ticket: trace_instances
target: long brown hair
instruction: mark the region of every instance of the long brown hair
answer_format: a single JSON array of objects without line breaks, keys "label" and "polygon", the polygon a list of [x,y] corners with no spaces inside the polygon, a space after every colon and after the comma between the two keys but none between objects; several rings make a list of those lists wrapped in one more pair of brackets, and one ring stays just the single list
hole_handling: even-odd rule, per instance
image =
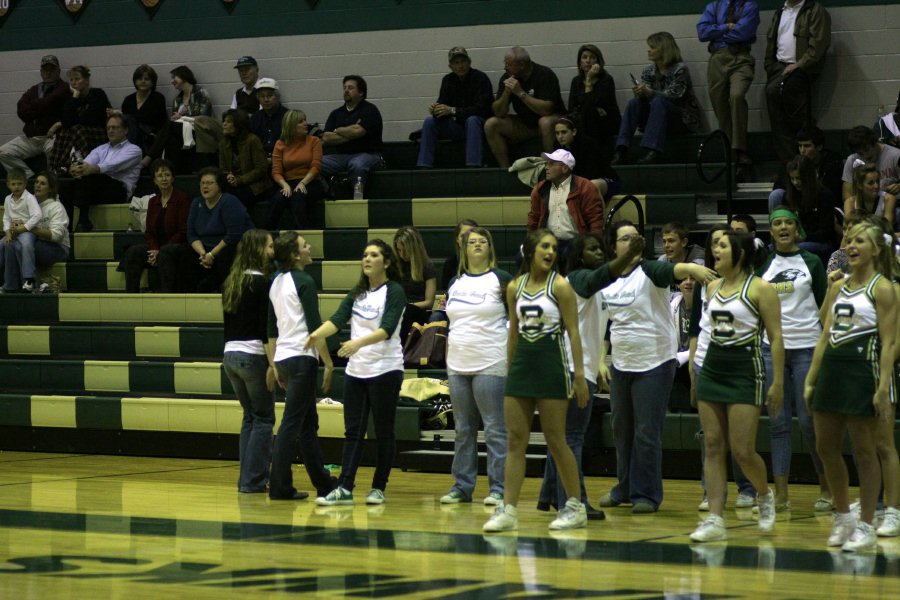
[{"label": "long brown hair", "polygon": [[[403,226],[398,229],[395,235],[393,243],[394,249],[397,256],[397,266],[402,278],[407,278],[412,281],[423,281],[425,267],[430,261],[421,235],[415,227],[409,226]],[[408,262],[399,258],[398,245],[402,245],[408,257]]]},{"label": "long brown hair", "polygon": [[[366,247],[373,246],[377,247],[381,251],[385,265],[386,276],[388,280],[401,281],[400,273],[397,265],[398,261],[392,247],[380,238],[368,240]],[[369,289],[370,284],[368,276],[362,271],[360,277],[357,283],[351,291],[352,296],[357,299],[363,296]]]},{"label": "long brown hair", "polygon": [[223,285],[223,308],[225,312],[233,314],[238,311],[243,293],[253,276],[249,271],[258,271],[267,276],[271,273],[271,263],[266,256],[266,248],[271,235],[268,231],[260,229],[250,229],[244,233],[237,245],[235,258],[230,271]]}]

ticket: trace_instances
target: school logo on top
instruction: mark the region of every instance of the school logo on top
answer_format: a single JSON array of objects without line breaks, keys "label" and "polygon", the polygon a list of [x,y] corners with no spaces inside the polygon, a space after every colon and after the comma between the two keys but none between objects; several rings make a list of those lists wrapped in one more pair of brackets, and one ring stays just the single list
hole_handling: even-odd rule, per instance
[{"label": "school logo on top", "polygon": [[795,288],[794,282],[803,278],[808,277],[807,273],[801,269],[791,268],[782,271],[776,274],[770,282],[774,287],[777,294],[789,294],[794,292]]},{"label": "school logo on top", "polygon": [[353,314],[364,320],[375,320],[380,319],[382,307],[373,305],[355,303],[352,309]]}]

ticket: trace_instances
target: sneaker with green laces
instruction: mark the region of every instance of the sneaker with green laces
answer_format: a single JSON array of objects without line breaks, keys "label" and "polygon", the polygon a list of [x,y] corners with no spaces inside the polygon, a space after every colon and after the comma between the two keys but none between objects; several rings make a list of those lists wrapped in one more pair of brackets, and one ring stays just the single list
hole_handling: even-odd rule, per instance
[{"label": "sneaker with green laces", "polygon": [[471,502],[471,499],[467,499],[460,490],[453,489],[445,495],[440,498],[440,504],[457,504],[462,503]]},{"label": "sneaker with green laces", "polygon": [[499,506],[502,502],[503,504],[504,496],[502,493],[496,492],[492,492],[484,498],[483,504],[486,506]]}]

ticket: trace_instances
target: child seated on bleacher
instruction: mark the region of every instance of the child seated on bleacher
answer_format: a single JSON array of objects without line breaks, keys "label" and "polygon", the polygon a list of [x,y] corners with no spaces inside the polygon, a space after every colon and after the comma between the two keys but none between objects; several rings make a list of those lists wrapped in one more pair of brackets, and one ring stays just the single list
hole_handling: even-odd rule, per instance
[{"label": "child seated on bleacher", "polygon": [[26,188],[27,179],[23,170],[14,167],[7,174],[7,186],[10,192],[4,202],[3,229],[4,235],[0,243],[0,269],[4,274],[3,292],[22,290],[28,292],[33,291],[35,274],[34,255],[35,236],[31,231],[41,219],[41,211],[37,199]]}]

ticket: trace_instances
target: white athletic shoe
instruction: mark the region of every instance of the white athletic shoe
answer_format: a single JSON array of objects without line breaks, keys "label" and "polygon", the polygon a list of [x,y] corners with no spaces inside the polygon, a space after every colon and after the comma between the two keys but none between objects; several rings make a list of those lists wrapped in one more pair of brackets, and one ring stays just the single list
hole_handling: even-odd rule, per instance
[{"label": "white athletic shoe", "polygon": [[500,503],[493,514],[483,526],[483,532],[493,532],[514,531],[518,529],[517,508]]},{"label": "white athletic shoe", "polygon": [[[885,510],[876,508],[873,519],[873,526],[878,527],[885,515]],[[861,511],[861,501],[858,500],[852,503],[851,503],[849,507],[851,512],[853,512],[858,520],[860,519]]]},{"label": "white athletic shoe", "polygon": [[571,499],[559,510],[557,518],[552,521],[549,525],[549,529],[554,530],[560,530],[575,529],[585,527],[587,522],[586,510],[584,504],[579,501],[573,502]]},{"label": "white athletic shoe", "polygon": [[752,495],[748,494],[740,493],[737,497],[735,504],[735,508],[744,509],[748,508],[752,508],[756,503],[756,498]]},{"label": "white athletic shoe", "polygon": [[376,488],[371,489],[366,498],[366,505],[380,505],[385,503],[385,497],[383,491]]},{"label": "white athletic shoe", "polygon": [[884,517],[880,526],[876,532],[879,537],[895,537],[900,536],[900,510],[891,506],[885,510]]},{"label": "white athletic shoe", "polygon": [[467,502],[471,502],[471,499],[466,499],[462,492],[454,489],[449,492],[440,498],[440,504],[457,504]]},{"label": "white athletic shoe", "polygon": [[856,527],[857,521],[856,515],[851,511],[845,514],[835,513],[831,533],[827,541],[827,545],[831,547],[838,547],[843,545],[849,538]]},{"label": "white athletic shoe", "polygon": [[864,522],[859,522],[847,541],[842,546],[843,552],[863,552],[877,549],[877,537],[873,526]]},{"label": "white athletic shoe", "polygon": [[691,540],[698,542],[706,542],[719,541],[727,539],[727,532],[724,518],[718,515],[710,514],[705,520],[699,523],[697,528],[690,535]]},{"label": "white athletic shoe", "polygon": [[758,528],[764,532],[771,532],[774,527],[776,516],[773,491],[770,489],[768,493],[764,496],[757,496],[759,512]]},{"label": "white athletic shoe", "polygon": [[707,495],[704,495],[704,496],[701,502],[698,506],[698,511],[704,512],[708,512],[709,510],[709,501]]}]

